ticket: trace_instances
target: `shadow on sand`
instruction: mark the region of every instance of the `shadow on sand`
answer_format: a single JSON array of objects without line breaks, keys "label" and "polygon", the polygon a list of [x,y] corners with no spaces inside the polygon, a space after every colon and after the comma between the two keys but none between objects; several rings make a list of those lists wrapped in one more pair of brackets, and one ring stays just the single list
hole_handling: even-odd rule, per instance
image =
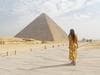
[{"label": "shadow on sand", "polygon": [[35,70],[42,69],[52,68],[63,67],[69,66],[73,66],[73,65],[69,63],[67,64],[62,64],[54,65],[46,66],[42,66],[34,68],[29,69],[31,70]]},{"label": "shadow on sand", "polygon": [[60,64],[56,65],[44,66],[37,67],[28,69],[22,68],[18,68],[18,70],[34,70],[47,69],[51,68],[64,67],[69,66],[73,66],[73,65],[69,63],[67,64]]}]

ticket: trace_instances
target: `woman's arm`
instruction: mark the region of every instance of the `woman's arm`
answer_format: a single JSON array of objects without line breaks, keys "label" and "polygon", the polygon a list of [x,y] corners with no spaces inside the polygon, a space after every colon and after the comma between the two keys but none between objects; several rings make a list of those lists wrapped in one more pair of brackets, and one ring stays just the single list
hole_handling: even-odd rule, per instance
[{"label": "woman's arm", "polygon": [[78,39],[76,35],[76,43],[78,49]]}]

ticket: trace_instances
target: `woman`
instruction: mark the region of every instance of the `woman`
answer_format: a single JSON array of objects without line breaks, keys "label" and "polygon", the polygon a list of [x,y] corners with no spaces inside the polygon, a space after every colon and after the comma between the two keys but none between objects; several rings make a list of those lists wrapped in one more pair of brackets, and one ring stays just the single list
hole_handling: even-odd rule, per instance
[{"label": "woman", "polygon": [[74,65],[76,65],[76,61],[77,53],[78,44],[78,40],[76,35],[74,31],[74,29],[70,29],[70,32],[68,37],[69,39],[69,59],[71,60],[71,64]]}]

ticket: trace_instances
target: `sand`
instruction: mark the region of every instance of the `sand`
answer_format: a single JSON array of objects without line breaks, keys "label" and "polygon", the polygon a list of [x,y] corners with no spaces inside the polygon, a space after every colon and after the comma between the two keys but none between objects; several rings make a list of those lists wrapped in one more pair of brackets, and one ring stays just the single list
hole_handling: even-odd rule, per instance
[{"label": "sand", "polygon": [[[86,43],[80,43],[80,48],[78,50],[78,55],[77,64],[76,66],[68,65],[69,62],[68,57],[68,45],[62,43],[50,44],[34,44],[36,45],[30,44],[12,44],[0,45],[0,75],[99,75],[100,73],[100,52],[99,43],[96,42],[95,44],[93,43],[88,43],[84,42]],[[7,53],[8,51],[8,55]]]}]

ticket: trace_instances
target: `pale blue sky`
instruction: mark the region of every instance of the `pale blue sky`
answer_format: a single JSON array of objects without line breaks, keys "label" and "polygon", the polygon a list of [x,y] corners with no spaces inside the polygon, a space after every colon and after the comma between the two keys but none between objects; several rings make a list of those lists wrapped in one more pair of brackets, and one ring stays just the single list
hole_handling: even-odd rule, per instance
[{"label": "pale blue sky", "polygon": [[26,26],[33,20],[41,13],[45,13],[50,16],[53,20],[57,22],[58,25],[62,28],[68,33],[70,28],[74,28],[75,29],[77,34],[78,34],[79,38],[83,38],[84,37],[89,38],[100,39],[100,7],[100,0],[0,0],[0,36],[14,36],[16,34],[22,29]]}]

